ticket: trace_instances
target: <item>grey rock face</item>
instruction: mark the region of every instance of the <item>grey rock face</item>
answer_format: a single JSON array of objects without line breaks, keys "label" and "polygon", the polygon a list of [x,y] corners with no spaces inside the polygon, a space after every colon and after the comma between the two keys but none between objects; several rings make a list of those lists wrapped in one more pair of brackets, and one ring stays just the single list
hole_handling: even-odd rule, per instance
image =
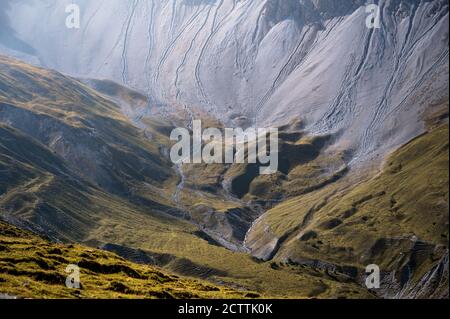
[{"label": "grey rock face", "polygon": [[201,108],[232,125],[235,118],[243,119],[256,126],[281,125],[295,118],[303,118],[312,134],[341,133],[336,147],[355,150],[355,163],[360,162],[366,156],[374,156],[401,144],[420,133],[423,129],[419,116],[425,106],[448,96],[448,3],[441,0],[419,1],[379,0],[381,29],[366,28],[367,14],[364,1],[352,0],[339,1],[323,0],[263,0],[241,1],[236,0],[98,1],[78,0],[81,10],[81,29],[66,29],[64,22],[66,17],[65,8],[71,1],[40,0],[30,3],[14,2],[3,8],[4,20],[16,39],[28,47],[13,47],[2,38],[0,50],[70,74],[84,77],[112,79],[139,90],[150,97],[151,106],[162,105],[169,107],[176,105]]}]

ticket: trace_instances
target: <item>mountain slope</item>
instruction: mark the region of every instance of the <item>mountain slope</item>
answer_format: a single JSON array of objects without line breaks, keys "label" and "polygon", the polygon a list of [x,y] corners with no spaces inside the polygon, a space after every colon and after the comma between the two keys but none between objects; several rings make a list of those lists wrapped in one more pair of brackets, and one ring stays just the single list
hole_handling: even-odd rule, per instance
[{"label": "mountain slope", "polygon": [[[77,1],[81,10],[81,29],[65,28],[66,6],[74,1],[38,0],[31,2],[5,0],[0,6],[0,52],[40,66],[36,67],[0,56],[0,216],[12,223],[61,241],[73,241],[110,250],[130,259],[158,265],[172,271],[276,296],[301,297],[374,297],[363,285],[364,267],[370,262],[382,266],[385,288],[377,294],[382,297],[447,297],[442,287],[448,280],[448,107],[448,0],[379,0],[381,28],[368,29],[365,0],[259,0]],[[275,126],[280,128],[279,172],[269,176],[257,176],[258,165],[173,165],[168,156],[170,130],[177,126],[189,127],[193,119],[202,119],[206,126],[224,127]]]},{"label": "mountain slope", "polygon": [[[381,29],[366,28],[367,14],[364,1],[348,0],[340,1],[338,5],[332,0],[261,0],[247,1],[225,0],[192,1],[188,0],[152,1],[77,1],[81,11],[81,29],[68,29],[64,27],[66,5],[72,1],[36,1],[31,4],[9,1],[5,4],[8,17],[16,17],[5,22],[17,38],[33,49],[32,53],[15,48],[21,59],[26,54],[43,65],[73,75],[91,78],[106,78],[130,86],[148,96],[151,108],[184,106],[209,112],[230,125],[284,125],[294,118],[305,118],[306,130],[318,134],[339,133],[339,147],[354,150],[354,163],[383,154],[423,132],[424,128],[417,114],[429,103],[445,98],[448,85],[448,4],[446,0],[379,1]],[[5,40],[9,47],[6,52],[11,55],[11,41]]]}]

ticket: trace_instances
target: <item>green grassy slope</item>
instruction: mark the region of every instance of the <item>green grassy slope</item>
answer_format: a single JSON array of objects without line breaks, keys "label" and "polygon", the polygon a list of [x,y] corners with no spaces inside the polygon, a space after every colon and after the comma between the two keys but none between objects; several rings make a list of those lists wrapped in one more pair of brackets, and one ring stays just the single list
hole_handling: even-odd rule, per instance
[{"label": "green grassy slope", "polygon": [[[163,272],[151,266],[141,265],[132,263],[112,253],[75,245],[54,244],[30,233],[4,223],[0,221],[0,293],[19,298],[133,298],[164,299],[181,298],[185,299],[196,298],[250,298],[260,296],[257,294],[218,286],[202,281],[184,278]],[[72,289],[65,286],[66,278],[69,274],[64,271],[69,264],[80,266],[80,289]]]},{"label": "green grassy slope", "polygon": [[[347,275],[357,277],[368,264],[377,263],[385,273],[394,275],[389,284],[414,290],[414,286],[434,267],[447,258],[447,272],[438,280],[448,281],[448,237],[449,233],[448,168],[449,159],[448,146],[448,124],[442,124],[430,132],[417,138],[391,154],[384,164],[382,171],[374,177],[355,185],[345,180],[314,192],[288,200],[269,211],[254,228],[249,240],[254,253],[281,263],[292,263],[300,265],[311,265],[315,263],[320,267],[329,269],[334,268]],[[438,292],[445,295],[445,289]]]}]

